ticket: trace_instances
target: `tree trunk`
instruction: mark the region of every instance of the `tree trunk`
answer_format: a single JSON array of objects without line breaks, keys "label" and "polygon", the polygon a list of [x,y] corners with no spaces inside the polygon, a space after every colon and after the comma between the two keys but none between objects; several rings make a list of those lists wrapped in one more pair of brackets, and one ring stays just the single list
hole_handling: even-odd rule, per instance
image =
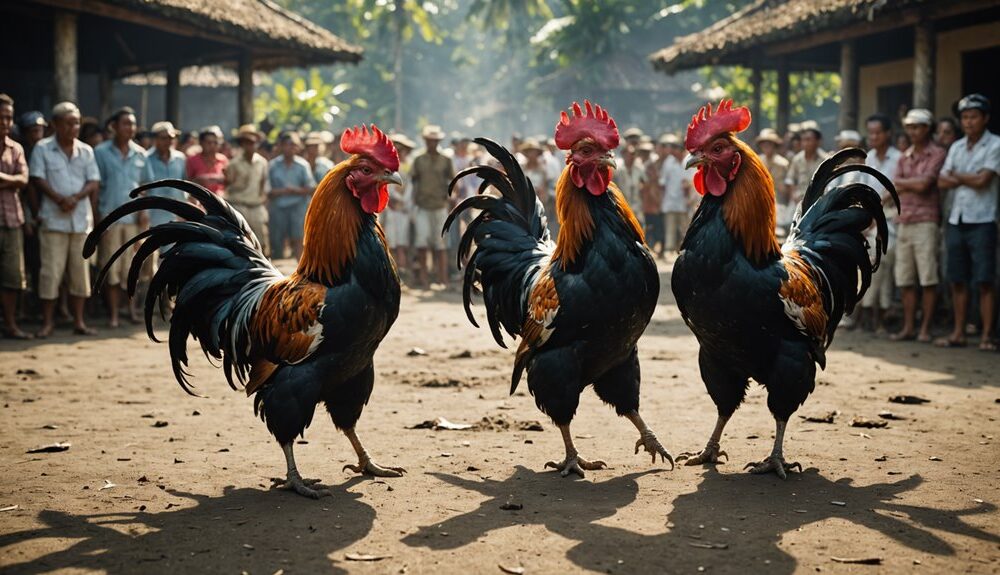
[{"label": "tree trunk", "polygon": [[394,28],[393,67],[393,82],[395,103],[394,126],[394,131],[398,133],[403,131],[403,96],[404,92],[403,77],[403,36],[405,28],[405,12],[402,3],[397,3],[394,12],[395,24]]}]

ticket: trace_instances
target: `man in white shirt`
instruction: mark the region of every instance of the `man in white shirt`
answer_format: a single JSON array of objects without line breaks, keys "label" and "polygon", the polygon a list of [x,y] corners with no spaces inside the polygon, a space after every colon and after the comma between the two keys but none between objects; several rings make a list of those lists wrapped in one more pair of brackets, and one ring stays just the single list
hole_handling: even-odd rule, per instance
[{"label": "man in white shirt", "polygon": [[939,346],[952,347],[965,345],[964,327],[966,323],[969,284],[978,285],[982,329],[979,349],[986,351],[996,351],[996,345],[992,340],[995,311],[995,289],[997,246],[997,214],[1000,165],[1000,137],[988,131],[991,109],[990,101],[979,93],[963,97],[958,106],[963,130],[966,135],[951,146],[938,180],[940,190],[954,190],[954,200],[946,228],[947,269],[946,276],[951,285],[954,308],[954,326],[950,335],[935,342]]},{"label": "man in white shirt", "polygon": [[43,325],[36,337],[45,338],[52,334],[54,327],[54,311],[63,277],[68,277],[68,290],[74,321],[74,334],[89,335],[96,333],[84,322],[84,303],[91,293],[88,262],[81,257],[86,234],[92,230],[96,210],[100,175],[93,149],[78,139],[81,117],[79,109],[72,102],[62,102],[53,108],[52,119],[56,134],[40,141],[34,149],[30,160],[29,173],[32,182],[41,193],[40,217],[42,221],[40,234],[41,266],[39,282],[39,295],[43,309]]},{"label": "man in white shirt", "polygon": [[[893,274],[895,251],[895,227],[893,223],[896,215],[896,207],[888,191],[872,176],[865,174],[861,180],[880,193],[889,227],[888,249],[879,268],[872,277],[872,283],[861,302],[863,310],[871,310],[872,318],[872,329],[879,335],[888,335],[884,323],[885,312],[891,305],[894,291]],[[892,145],[891,119],[883,114],[874,114],[866,119],[867,138],[870,149],[865,163],[883,173],[890,181],[894,179],[901,152]],[[868,229],[870,249],[874,249],[876,243],[874,239],[875,229]]]},{"label": "man in white shirt", "polygon": [[680,161],[683,157],[684,151],[679,138],[673,134],[665,134],[659,141],[665,151],[665,159],[661,167],[660,176],[660,183],[664,190],[664,196],[662,202],[662,210],[665,220],[665,250],[669,253],[678,252],[688,225],[688,201],[684,182],[685,176],[684,169]]}]

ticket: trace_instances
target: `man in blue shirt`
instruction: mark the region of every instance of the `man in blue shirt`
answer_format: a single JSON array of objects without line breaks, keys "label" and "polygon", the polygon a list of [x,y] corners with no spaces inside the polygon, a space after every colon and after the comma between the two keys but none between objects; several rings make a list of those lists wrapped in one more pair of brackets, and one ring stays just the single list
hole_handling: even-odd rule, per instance
[{"label": "man in blue shirt", "polygon": [[302,146],[298,134],[290,132],[279,137],[279,147],[281,154],[270,162],[269,169],[270,192],[269,219],[272,258],[283,258],[286,239],[291,244],[292,256],[297,260],[301,254],[305,214],[312,194],[316,184],[310,166],[306,160],[297,155]]},{"label": "man in blue shirt", "polygon": [[[151,131],[154,135],[153,146],[146,153],[146,164],[141,179],[143,184],[166,179],[185,179],[186,156],[174,148],[179,134],[170,121],[162,121],[154,124]],[[183,191],[168,187],[148,189],[147,195],[174,199],[187,202],[186,195]],[[149,210],[149,226],[155,226],[175,220],[173,213],[162,210]]]},{"label": "man in blue shirt", "polygon": [[[134,111],[127,106],[116,111],[111,117],[108,124],[113,131],[113,138],[98,145],[94,151],[101,178],[98,196],[98,218],[102,218],[129,201],[129,193],[140,185],[146,162],[145,150],[133,141],[137,125]],[[98,252],[99,265],[103,268],[118,249],[139,232],[140,228],[148,223],[146,213],[127,215],[112,225],[101,237]],[[119,327],[119,308],[125,288],[134,249],[129,249],[109,268],[105,287],[110,315],[109,328]],[[130,309],[130,315],[133,322],[138,322],[140,318]]]}]

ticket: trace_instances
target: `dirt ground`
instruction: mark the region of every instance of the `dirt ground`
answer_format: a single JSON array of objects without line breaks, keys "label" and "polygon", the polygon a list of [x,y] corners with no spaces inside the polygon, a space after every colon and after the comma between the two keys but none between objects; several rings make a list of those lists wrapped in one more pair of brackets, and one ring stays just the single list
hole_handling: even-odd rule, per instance
[{"label": "dirt ground", "polygon": [[[798,414],[809,417],[839,411],[832,424],[793,420],[784,451],[805,468],[786,480],[741,472],[744,464],[768,454],[774,432],[762,389],[755,386],[721,441],[732,460],[715,468],[650,465],[648,456],[632,454],[637,432],[587,390],[572,429],[583,455],[606,460],[610,467],[576,481],[542,469],[546,460],[563,458],[560,435],[524,391],[508,397],[512,352],[496,348],[488,331],[467,324],[457,293],[412,291],[404,296],[400,316],[376,357],[377,386],[357,430],[379,463],[406,467],[405,478],[382,480],[357,477],[341,468],[357,458],[321,408],[295,453],[304,476],[322,478],[335,495],[316,501],[269,488],[271,478],[285,473],[282,454],[242,393],[229,390],[222,375],[193,351],[195,381],[207,400],[186,396],[170,375],[166,345],[149,342],[140,328],[104,330],[94,339],[61,335],[41,343],[0,342],[0,571],[7,573],[78,572],[137,573],[503,573],[605,572],[610,573],[1000,573],[1000,452],[996,436],[1000,431],[1000,356],[970,349],[941,350],[915,343],[896,344],[859,333],[839,333],[815,392]],[[716,413],[697,373],[696,344],[673,305],[666,266],[660,305],[639,347],[643,371],[642,414],[672,454],[703,447]],[[437,417],[481,426],[464,432],[410,428]],[[855,416],[876,420],[883,409],[903,418],[875,430],[850,426]],[[54,442],[70,442],[68,451],[34,454],[25,451]],[[899,393],[929,398],[922,406],[889,403]],[[837,562],[878,557],[881,566]],[[417,346],[427,355],[408,355]]]}]

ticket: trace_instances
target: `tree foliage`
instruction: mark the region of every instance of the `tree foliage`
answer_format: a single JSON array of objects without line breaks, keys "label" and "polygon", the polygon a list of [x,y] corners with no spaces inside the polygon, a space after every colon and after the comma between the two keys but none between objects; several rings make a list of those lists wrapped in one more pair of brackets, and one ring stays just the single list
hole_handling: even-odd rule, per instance
[{"label": "tree foliage", "polygon": [[271,80],[268,88],[257,96],[254,103],[255,115],[258,119],[267,119],[276,132],[286,129],[298,129],[304,131],[328,129],[338,117],[342,117],[351,106],[339,98],[350,88],[349,84],[343,83],[335,85],[324,80],[318,69],[311,69],[307,76],[295,76],[288,85]]}]

